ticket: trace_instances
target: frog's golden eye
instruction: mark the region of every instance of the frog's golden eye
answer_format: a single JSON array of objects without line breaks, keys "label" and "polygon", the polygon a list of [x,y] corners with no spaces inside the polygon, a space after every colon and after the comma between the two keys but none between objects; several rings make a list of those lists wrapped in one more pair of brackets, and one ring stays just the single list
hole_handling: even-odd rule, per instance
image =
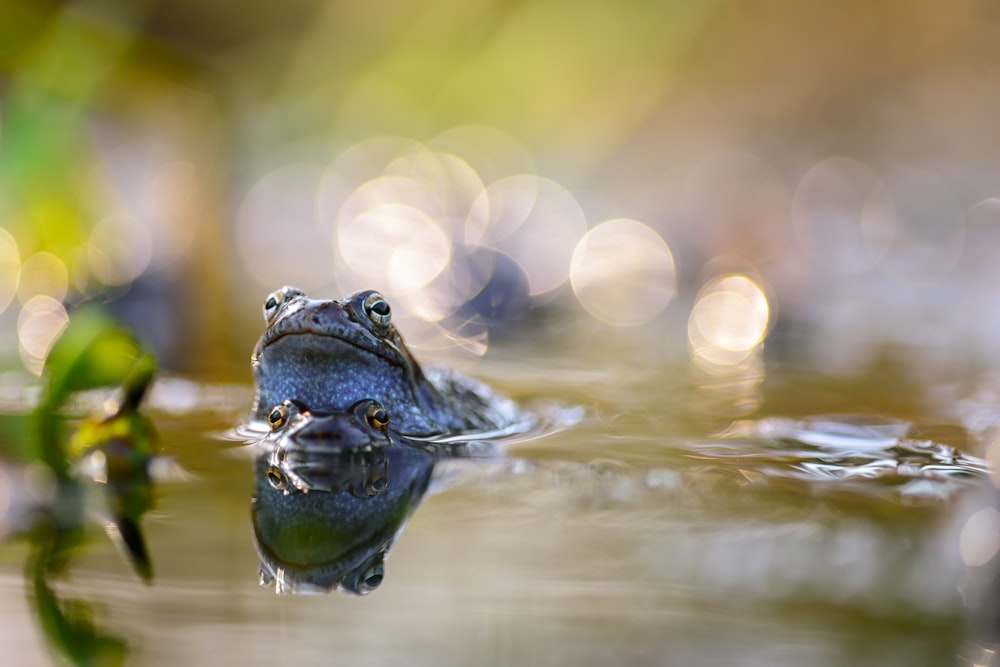
[{"label": "frog's golden eye", "polygon": [[387,301],[378,292],[373,292],[365,298],[363,305],[365,312],[371,321],[378,327],[383,329],[389,326],[391,319],[391,310]]},{"label": "frog's golden eye", "polygon": [[383,430],[389,425],[389,415],[383,406],[377,403],[372,403],[366,410],[365,416],[368,424],[372,427],[378,430]]},{"label": "frog's golden eye", "polygon": [[289,414],[289,408],[283,404],[274,407],[267,416],[268,423],[272,431],[275,431],[279,429],[287,422]]},{"label": "frog's golden eye", "polygon": [[286,480],[284,475],[278,467],[272,465],[268,467],[266,475],[269,483],[274,488],[278,490],[285,490],[287,486]]},{"label": "frog's golden eye", "polygon": [[263,306],[263,313],[265,321],[268,325],[273,324],[278,314],[282,309],[283,304],[295,297],[305,297],[305,293],[301,289],[291,286],[286,286],[268,295]]},{"label": "frog's golden eye", "polygon": [[264,319],[267,324],[271,324],[284,301],[286,296],[284,290],[278,290],[269,294],[263,306],[263,313]]}]

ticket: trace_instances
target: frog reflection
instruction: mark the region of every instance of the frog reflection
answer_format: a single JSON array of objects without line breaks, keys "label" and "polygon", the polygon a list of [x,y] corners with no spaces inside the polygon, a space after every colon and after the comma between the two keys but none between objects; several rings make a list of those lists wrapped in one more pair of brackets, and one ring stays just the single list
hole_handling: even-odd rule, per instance
[{"label": "frog reflection", "polygon": [[263,441],[264,451],[255,461],[255,485],[251,508],[255,547],[260,557],[261,585],[274,585],[276,593],[324,593],[334,589],[363,596],[379,586],[383,578],[383,560],[427,490],[437,453],[422,442],[399,435],[389,428],[389,413],[374,400],[361,400],[343,412],[314,413],[302,404],[291,400],[274,407],[266,416],[272,431]]}]

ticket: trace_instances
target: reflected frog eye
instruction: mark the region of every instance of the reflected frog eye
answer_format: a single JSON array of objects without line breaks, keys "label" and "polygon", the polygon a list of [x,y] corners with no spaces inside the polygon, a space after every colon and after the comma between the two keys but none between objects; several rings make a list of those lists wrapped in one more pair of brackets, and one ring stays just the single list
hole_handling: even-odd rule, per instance
[{"label": "reflected frog eye", "polygon": [[368,497],[379,495],[385,492],[388,487],[388,479],[384,476],[380,476],[375,478],[367,480],[364,488],[365,492]]},{"label": "reflected frog eye", "polygon": [[372,403],[366,410],[365,416],[368,424],[372,427],[378,430],[383,430],[389,425],[389,415],[383,406],[377,403]]},{"label": "reflected frog eye", "polygon": [[269,466],[266,473],[268,481],[272,487],[278,490],[284,490],[288,487],[284,476],[280,469],[275,466]]},{"label": "reflected frog eye", "polygon": [[283,404],[274,407],[267,416],[268,423],[272,431],[275,431],[279,429],[287,422],[289,413],[289,408]]},{"label": "reflected frog eye", "polygon": [[364,595],[374,590],[381,584],[384,577],[384,565],[380,562],[375,564],[366,570],[359,579],[357,583],[357,589],[359,594]]},{"label": "reflected frog eye", "polygon": [[389,326],[391,319],[391,310],[387,301],[378,292],[373,292],[366,297],[364,301],[364,311],[371,321],[378,327],[383,329]]}]

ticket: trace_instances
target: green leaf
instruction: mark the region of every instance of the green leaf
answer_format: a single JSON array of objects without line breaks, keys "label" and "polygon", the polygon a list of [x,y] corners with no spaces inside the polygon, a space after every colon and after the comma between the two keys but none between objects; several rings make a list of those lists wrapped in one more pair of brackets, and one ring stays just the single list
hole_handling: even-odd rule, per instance
[{"label": "green leaf", "polygon": [[69,325],[55,343],[46,361],[44,374],[47,379],[45,401],[54,412],[72,392],[123,383],[133,369],[141,354],[139,343],[132,335],[120,327],[115,320],[97,307],[84,307],[73,313]]},{"label": "green leaf", "polygon": [[45,364],[43,394],[36,413],[36,430],[37,458],[44,460],[59,478],[66,478],[68,468],[66,449],[61,443],[57,413],[71,393],[105,386],[125,384],[125,396],[120,411],[134,412],[153,376],[156,365],[151,355],[144,356],[137,340],[98,306],[86,306],[74,312],[67,327],[54,344]]}]

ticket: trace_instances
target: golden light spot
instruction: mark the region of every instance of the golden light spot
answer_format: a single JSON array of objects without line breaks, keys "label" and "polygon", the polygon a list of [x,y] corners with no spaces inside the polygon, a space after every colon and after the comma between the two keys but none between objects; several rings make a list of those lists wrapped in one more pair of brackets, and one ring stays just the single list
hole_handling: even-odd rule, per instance
[{"label": "golden light spot", "polygon": [[[449,234],[462,229],[471,206],[485,189],[482,181],[470,165],[460,158],[450,153],[429,151],[425,149],[402,156],[389,163],[383,172],[385,176],[400,176],[414,180],[421,185],[424,196],[418,201],[389,202],[413,205],[432,215]],[[429,200],[430,206],[425,205]]]},{"label": "golden light spot", "polygon": [[465,227],[464,239],[467,244],[494,247],[496,243],[513,233],[525,222],[535,205],[539,191],[539,178],[529,175],[518,175],[505,178],[489,186],[474,203]]},{"label": "golden light spot", "polygon": [[[342,201],[332,224],[332,243],[342,261],[335,266],[337,285],[346,291],[378,285],[404,310],[424,320],[435,321],[447,316],[482,286],[468,270],[465,252],[455,263],[453,238],[464,229],[469,212],[484,190],[481,179],[467,162],[452,153],[434,151],[415,143],[402,144],[387,139],[375,144],[366,143],[367,149],[353,149],[336,161],[337,168],[327,172],[317,196],[317,205],[323,225],[327,224],[334,202]],[[352,175],[341,173],[344,161],[359,162],[370,170],[382,159],[384,164],[376,176],[360,183],[345,197],[342,191]],[[389,154],[392,149],[399,150],[397,156]]]},{"label": "golden light spot", "polygon": [[347,199],[354,191],[365,183],[383,175],[386,166],[401,156],[422,150],[421,144],[412,139],[395,136],[376,136],[354,144],[336,157],[324,171],[318,185],[315,197],[316,216],[321,229],[331,240],[336,238],[336,222]]},{"label": "golden light spot", "polygon": [[1000,511],[992,507],[986,507],[973,514],[964,525],[959,538],[959,548],[961,556],[966,565],[970,567],[976,567],[986,564],[1000,552]]},{"label": "golden light spot", "polygon": [[450,254],[450,238],[435,220],[426,213],[412,206],[389,203],[374,206],[341,223],[338,236],[340,255],[347,266],[369,284],[389,284],[396,293],[416,290],[426,285],[447,266]]},{"label": "golden light spot", "polygon": [[19,347],[22,361],[29,370],[36,375],[40,375],[46,358],[55,340],[68,323],[68,315],[60,302],[47,295],[37,295],[26,303],[19,314],[17,324]]},{"label": "golden light spot", "polygon": [[688,339],[692,355],[715,366],[734,366],[746,360],[762,343],[767,333],[770,322],[770,307],[763,288],[746,275],[733,274],[716,278],[703,287],[692,309],[688,324]]},{"label": "golden light spot", "polygon": [[41,295],[47,296],[58,302],[62,302],[67,294],[69,278],[68,271],[64,262],[54,254],[44,251],[33,254],[25,260],[20,269],[20,276],[17,287],[17,295],[22,304],[26,304],[36,296]]},{"label": "golden light spot", "polygon": [[660,235],[646,224],[632,219],[614,219],[603,222],[587,232],[574,249],[570,266],[570,280],[578,301],[596,319],[615,326],[635,326],[649,321],[661,314],[676,294],[676,279],[674,261],[669,248]]}]

